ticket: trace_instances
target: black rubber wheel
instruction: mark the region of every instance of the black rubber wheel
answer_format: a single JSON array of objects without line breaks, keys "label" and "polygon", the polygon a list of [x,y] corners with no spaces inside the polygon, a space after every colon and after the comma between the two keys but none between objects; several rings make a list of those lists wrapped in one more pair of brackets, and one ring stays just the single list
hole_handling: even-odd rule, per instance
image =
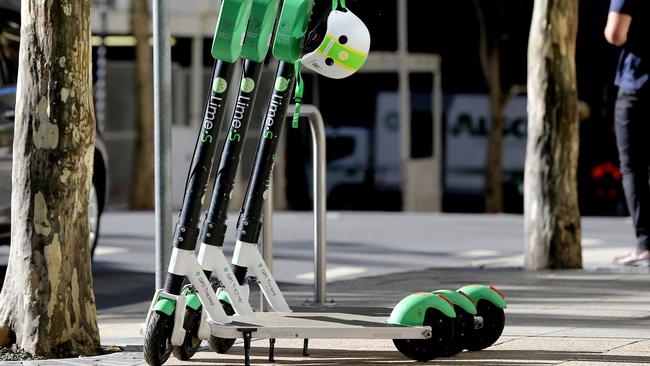
[{"label": "black rubber wheel", "polygon": [[196,354],[202,342],[198,337],[198,327],[200,326],[201,314],[201,307],[197,310],[186,308],[186,317],[184,324],[188,323],[188,315],[189,317],[191,329],[187,330],[185,336],[182,346],[173,346],[172,353],[178,359],[184,361],[188,360]]},{"label": "black rubber wheel", "polygon": [[455,318],[449,318],[437,309],[433,308],[429,308],[426,312],[423,325],[432,327],[432,337],[429,339],[417,339],[413,340],[397,339],[393,340],[396,347],[403,355],[412,360],[424,361],[428,361],[436,357],[445,356],[454,338]]},{"label": "black rubber wheel", "polygon": [[174,320],[172,316],[169,316],[163,313],[153,312],[150,317],[145,329],[143,349],[145,361],[152,366],[161,366],[167,361],[170,356],[172,351],[171,336]]},{"label": "black rubber wheel", "polygon": [[174,357],[180,360],[185,361],[191,359],[195,354],[198,350],[202,342],[199,338],[195,336],[190,332],[186,332],[183,344],[180,346],[173,346],[172,351]]},{"label": "black rubber wheel", "polygon": [[474,329],[471,337],[468,338],[466,348],[471,351],[477,351],[482,350],[494,344],[499,338],[505,326],[505,315],[503,310],[490,302],[485,300],[480,300],[477,305],[477,316],[483,317],[483,327],[480,329]]},{"label": "black rubber wheel", "polygon": [[[211,348],[214,352],[222,354],[228,352],[235,342],[235,339],[225,338],[210,336],[208,341]],[[234,315],[235,312],[231,304],[220,300],[223,308],[227,315]]]},{"label": "black rubber wheel", "polygon": [[468,341],[473,334],[474,328],[474,316],[458,306],[453,306],[456,313],[454,332],[454,336],[453,341],[444,356],[451,357],[461,352],[466,348]]}]

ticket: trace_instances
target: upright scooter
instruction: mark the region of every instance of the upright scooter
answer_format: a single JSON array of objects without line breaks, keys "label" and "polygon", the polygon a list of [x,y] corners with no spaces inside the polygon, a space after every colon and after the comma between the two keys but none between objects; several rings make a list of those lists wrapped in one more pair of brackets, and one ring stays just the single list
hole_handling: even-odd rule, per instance
[{"label": "upright scooter", "polygon": [[[249,364],[250,341],[253,336],[261,338],[328,338],[335,339],[358,338],[392,338],[398,350],[411,359],[428,360],[438,356],[450,356],[465,349],[476,350],[490,346],[500,337],[505,321],[503,310],[506,306],[504,298],[494,287],[475,285],[464,287],[456,291],[444,290],[410,295],[399,303],[388,318],[339,313],[292,313],[286,305],[286,301],[261,256],[257,246],[260,234],[262,209],[270,184],[279,134],[282,129],[283,119],[295,78],[301,64],[322,75],[333,78],[348,77],[362,66],[366,59],[370,41],[366,26],[351,11],[339,8],[338,1],[333,0],[333,9],[328,18],[327,30],[320,44],[314,51],[302,56],[302,38],[295,38],[295,29],[307,29],[308,11],[314,3],[309,0],[286,0],[280,19],[273,50],[274,56],[280,60],[273,93],[268,108],[243,208],[239,220],[236,246],[232,261],[235,277],[242,287],[246,284],[248,273],[258,283],[263,294],[276,312],[232,316],[233,323],[225,324],[209,320],[213,337],[222,338],[242,337],[244,341],[245,364]],[[299,76],[296,91],[296,105],[300,104],[302,86]],[[273,341],[269,358],[273,360]],[[297,121],[297,113],[294,113],[294,125]]]},{"label": "upright scooter", "polygon": [[[222,293],[218,296],[227,314],[251,315],[253,311],[248,301],[248,287],[241,287],[231,272],[229,262],[223,253],[223,246],[226,230],[227,210],[232,194],[250,120],[257,93],[265,59],[269,50],[279,6],[281,0],[253,0],[249,24],[240,57],[244,60],[242,80],[218,166],[215,183],[209,207],[202,225],[198,259],[207,279],[213,273],[219,282]],[[208,314],[203,311],[197,292],[191,289],[185,293],[187,306],[183,326],[188,334],[183,345],[174,347],[174,355],[181,360],[189,359],[193,354],[200,340],[209,336],[209,332],[199,332],[200,324],[206,324]],[[225,352],[234,343],[234,339],[224,339],[209,337],[208,341],[215,352]]]},{"label": "upright scooter", "polygon": [[181,293],[186,275],[196,290],[205,294],[203,306],[210,309],[209,313],[214,321],[225,323],[230,321],[216,297],[208,280],[196,274],[204,274],[193,254],[199,234],[199,217],[201,212],[203,197],[205,196],[216,150],[219,131],[225,116],[226,104],[231,87],[236,62],[239,58],[242,47],[242,41],[247,27],[253,0],[223,0],[213,42],[212,54],[215,59],[210,88],[204,111],[204,116],[188,175],[182,206],[173,236],[173,250],[164,290],[157,290],[148,313],[144,329],[144,359],[151,365],[161,365],[169,358],[173,345],[182,345],[187,335],[182,328],[174,325],[182,322],[185,308],[185,298]]}]

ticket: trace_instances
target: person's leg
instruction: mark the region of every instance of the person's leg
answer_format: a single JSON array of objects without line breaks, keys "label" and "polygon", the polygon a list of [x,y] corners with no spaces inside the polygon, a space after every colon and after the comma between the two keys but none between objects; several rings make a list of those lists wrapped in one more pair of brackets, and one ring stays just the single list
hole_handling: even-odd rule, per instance
[{"label": "person's leg", "polygon": [[650,100],[647,96],[627,91],[620,91],[615,105],[615,122],[617,142],[624,189],[629,211],[634,223],[637,239],[636,254],[650,251],[650,186],[648,172],[650,161],[650,120],[648,104]]}]

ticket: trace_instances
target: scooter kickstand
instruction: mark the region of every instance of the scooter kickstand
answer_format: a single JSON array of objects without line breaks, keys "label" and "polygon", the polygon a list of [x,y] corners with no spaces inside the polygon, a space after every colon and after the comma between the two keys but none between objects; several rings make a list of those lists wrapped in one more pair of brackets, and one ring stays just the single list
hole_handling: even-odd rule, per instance
[{"label": "scooter kickstand", "polygon": [[244,343],[245,362],[245,366],[250,366],[250,352],[252,335],[252,331],[250,330],[244,330],[242,331]]},{"label": "scooter kickstand", "polygon": [[309,357],[310,356],[308,348],[308,345],[309,339],[305,338],[304,340],[303,347],[302,355],[305,357]]},{"label": "scooter kickstand", "polygon": [[275,362],[274,357],[275,338],[270,338],[269,341],[269,356],[268,358],[269,362]]}]

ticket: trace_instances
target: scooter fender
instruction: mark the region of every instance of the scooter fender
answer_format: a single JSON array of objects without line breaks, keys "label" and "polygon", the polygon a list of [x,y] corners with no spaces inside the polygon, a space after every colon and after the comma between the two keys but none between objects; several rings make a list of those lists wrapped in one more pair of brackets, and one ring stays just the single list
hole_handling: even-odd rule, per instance
[{"label": "scooter fender", "polygon": [[476,315],[477,311],[476,307],[471,298],[465,296],[461,293],[449,290],[439,290],[432,293],[442,296],[448,300],[452,302],[453,305],[459,307],[468,313],[472,315]]},{"label": "scooter fender", "polygon": [[220,289],[217,295],[217,298],[218,300],[232,305],[232,304],[226,292]]},{"label": "scooter fender", "polygon": [[141,324],[140,330],[140,334],[143,335],[150,318],[153,311],[159,311],[164,313],[168,315],[172,315],[168,311],[172,312],[175,307],[175,303],[177,296],[167,293],[163,289],[158,289],[155,293],[150,304],[149,309],[146,316],[145,322]]},{"label": "scooter fender", "polygon": [[496,288],[492,286],[478,285],[469,285],[461,288],[456,291],[465,294],[473,300],[474,304],[478,304],[478,301],[485,300],[490,302],[499,308],[504,309],[508,306],[506,303],[505,298]]},{"label": "scooter fender", "polygon": [[427,292],[422,292],[409,295],[403,299],[396,305],[386,323],[409,326],[422,326],[423,324],[426,312],[429,308],[434,308],[440,311],[448,317],[455,318],[456,314],[452,305],[445,299],[435,294]]},{"label": "scooter fender", "polygon": [[194,310],[198,311],[202,304],[201,303],[200,299],[196,293],[194,292],[189,292],[186,296],[186,306]]},{"label": "scooter fender", "polygon": [[176,301],[171,299],[165,298],[159,298],[157,302],[155,304],[152,309],[154,311],[160,312],[170,316],[173,314],[176,307]]}]

